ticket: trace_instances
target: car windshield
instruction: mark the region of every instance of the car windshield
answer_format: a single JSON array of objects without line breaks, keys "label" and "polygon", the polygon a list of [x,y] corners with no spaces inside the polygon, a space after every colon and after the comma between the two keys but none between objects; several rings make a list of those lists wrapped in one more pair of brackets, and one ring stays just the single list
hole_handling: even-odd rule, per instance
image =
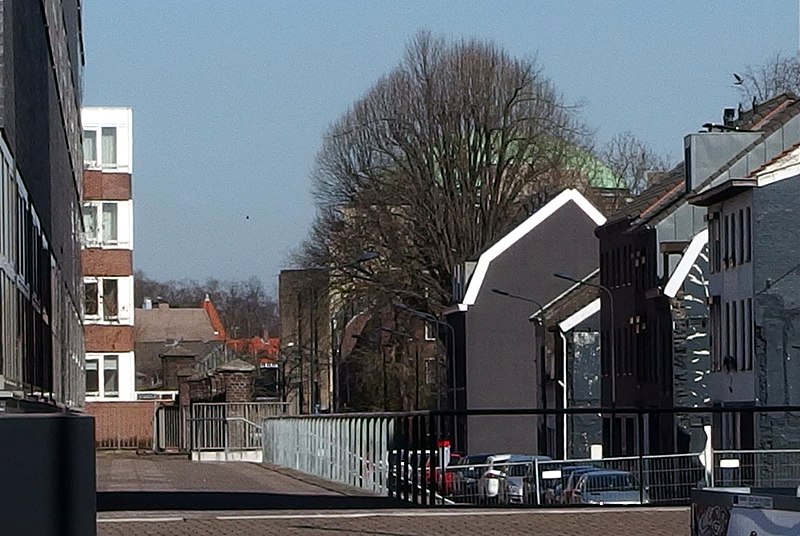
[{"label": "car windshield", "polygon": [[524,463],[514,463],[516,464],[506,466],[506,470],[505,471],[508,476],[519,477],[526,476],[528,469],[528,464]]},{"label": "car windshield", "polygon": [[636,482],[632,474],[626,473],[602,474],[591,474],[587,476],[586,487],[586,491],[632,491],[638,489]]}]

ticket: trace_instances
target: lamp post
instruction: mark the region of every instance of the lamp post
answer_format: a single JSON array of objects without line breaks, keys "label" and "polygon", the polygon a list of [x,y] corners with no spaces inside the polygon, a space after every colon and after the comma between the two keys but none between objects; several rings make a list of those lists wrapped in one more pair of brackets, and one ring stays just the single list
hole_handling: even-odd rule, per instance
[{"label": "lamp post", "polygon": [[[451,338],[453,361],[452,366],[448,367],[451,369],[451,381],[453,397],[453,409],[455,409],[456,384],[455,365],[455,329],[449,324],[439,319],[432,314],[412,308],[402,303],[394,302],[393,305],[397,308],[417,317],[444,327],[450,331]],[[441,392],[440,369],[439,362],[437,359],[437,410],[441,410]]]},{"label": "lamp post", "polygon": [[[308,320],[310,325],[311,347],[309,358],[309,373],[308,377],[309,395],[309,411],[314,412],[319,404],[319,395],[318,362],[318,331],[315,310],[318,305],[318,298],[316,288],[312,287],[310,294],[311,301]],[[365,249],[353,261],[339,265],[316,267],[311,269],[327,273],[345,270],[349,268],[364,272],[359,265],[377,258],[381,255],[376,252]],[[305,413],[305,366],[302,351],[300,357],[300,384],[299,389],[300,413]],[[302,345],[302,319],[303,313],[300,293],[298,294],[298,346]],[[332,369],[329,373],[329,383],[336,382],[339,378],[333,378]],[[332,395],[334,391],[334,385],[328,385],[328,391]],[[334,369],[337,364],[329,363],[329,368]],[[328,406],[333,406],[332,399]]]},{"label": "lamp post", "polygon": [[[545,346],[545,315],[544,308],[540,302],[529,297],[516,294],[502,289],[492,288],[491,291],[496,294],[506,297],[534,304],[539,308],[538,314],[540,321],[540,334],[536,334],[539,341],[539,371],[541,378],[540,384],[542,393],[541,397],[542,405],[542,409],[547,410],[547,394],[544,386],[546,373],[545,364],[545,355],[546,351]],[[546,452],[548,443],[547,439],[547,422],[544,423],[545,445]]]},{"label": "lamp post", "polygon": [[[617,393],[616,386],[616,359],[614,339],[614,325],[615,321],[614,304],[614,298],[609,288],[601,284],[593,283],[577,279],[569,275],[561,273],[554,273],[554,277],[574,283],[583,286],[593,287],[605,292],[608,297],[609,303],[609,311],[611,320],[609,334],[609,355],[611,367],[611,401],[612,417],[610,422],[609,431],[610,435],[609,442],[609,447],[610,453],[613,457],[614,421],[617,419],[615,414]],[[601,347],[601,353],[605,351]]]},{"label": "lamp post", "polygon": [[415,342],[415,404],[414,409],[419,411],[419,350],[418,345],[419,339],[407,333],[386,327],[381,327],[380,330],[391,334],[406,338],[409,341]]}]

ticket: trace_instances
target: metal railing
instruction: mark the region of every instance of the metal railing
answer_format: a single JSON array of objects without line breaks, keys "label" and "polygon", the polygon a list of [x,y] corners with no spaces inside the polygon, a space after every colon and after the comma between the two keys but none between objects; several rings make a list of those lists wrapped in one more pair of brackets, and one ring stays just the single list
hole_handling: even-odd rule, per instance
[{"label": "metal railing", "polygon": [[281,402],[250,402],[246,403],[195,403],[190,406],[189,427],[189,449],[194,452],[213,451],[222,451],[226,460],[229,452],[261,451],[263,442],[262,438],[263,432],[260,423],[264,418],[284,414],[286,404]]},{"label": "metal railing", "polygon": [[[725,434],[711,434],[715,423],[722,422],[723,414],[742,410],[719,408],[681,408],[674,410],[635,410],[616,411],[581,408],[561,412],[560,416],[595,419],[600,431],[614,430],[615,436],[585,437],[568,429],[564,446],[541,441],[520,440],[517,434],[500,434],[508,422],[522,433],[546,439],[547,415],[554,413],[540,410],[506,410],[440,411],[394,414],[314,415],[266,418],[263,422],[263,461],[419,504],[485,504],[547,506],[551,505],[610,504],[688,505],[693,489],[709,487],[797,487],[800,482],[800,449],[714,450],[710,442]],[[492,443],[495,455],[459,457],[454,453],[473,440],[474,430],[481,445],[474,450],[488,451],[486,444]],[[649,454],[649,449],[692,448],[691,453]],[[588,456],[563,459],[549,459],[556,452],[585,452]],[[771,440],[789,442],[794,433],[789,429],[773,436]],[[784,413],[783,409],[759,408],[759,413]],[[603,452],[622,451],[625,455],[602,457]],[[485,434],[487,424],[498,432],[496,437]],[[609,426],[609,419],[627,419],[625,423]],[[539,448],[555,451],[536,454]],[[568,424],[571,419],[557,419]]]},{"label": "metal railing", "polygon": [[183,406],[171,405],[163,405],[156,408],[155,419],[155,427],[154,450],[158,452],[177,451],[186,451],[189,447],[188,435],[187,431],[188,421],[187,408]]},{"label": "metal railing", "polygon": [[713,469],[711,479],[711,485],[717,487],[795,488],[800,484],[800,449],[783,449],[763,450],[717,450],[713,452]]},{"label": "metal railing", "polygon": [[395,434],[395,419],[390,416],[328,418],[320,417],[268,418],[263,421],[263,433],[264,441],[263,461],[352,486],[379,494],[388,494],[390,484],[389,453]]}]

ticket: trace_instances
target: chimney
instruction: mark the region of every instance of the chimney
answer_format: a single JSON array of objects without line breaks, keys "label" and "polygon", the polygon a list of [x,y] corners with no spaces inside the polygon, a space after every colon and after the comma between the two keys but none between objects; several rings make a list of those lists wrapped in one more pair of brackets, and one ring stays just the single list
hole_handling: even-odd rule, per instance
[{"label": "chimney", "polygon": [[152,300],[150,297],[145,297],[143,301],[142,309],[146,310],[151,310],[153,305]]},{"label": "chimney", "polygon": [[725,108],[723,112],[723,124],[728,127],[734,126],[735,119],[736,115],[736,109],[732,108]]}]

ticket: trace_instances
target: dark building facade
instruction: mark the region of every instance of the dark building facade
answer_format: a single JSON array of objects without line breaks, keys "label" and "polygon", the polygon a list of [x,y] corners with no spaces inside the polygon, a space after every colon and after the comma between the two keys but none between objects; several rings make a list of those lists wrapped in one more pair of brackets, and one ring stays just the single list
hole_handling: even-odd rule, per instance
[{"label": "dark building facade", "polygon": [[[713,256],[706,244],[708,237],[705,208],[688,204],[687,196],[723,176],[736,175],[763,164],[768,153],[777,154],[798,139],[794,123],[798,108],[796,99],[790,95],[783,95],[748,111],[727,111],[724,126],[706,125],[708,131],[685,137],[685,161],[663,176],[633,202],[596,231],[600,241],[600,281],[610,292],[610,297],[604,294],[601,317],[603,346],[614,343],[614,352],[604,352],[602,363],[602,400],[605,407],[630,408],[671,408],[681,404],[700,405],[708,402],[706,378],[711,366],[708,350],[708,255]],[[636,453],[640,450],[652,454],[676,452],[688,443],[689,430],[672,415],[650,415],[644,422],[644,430],[637,430],[637,420],[632,416],[620,416],[615,423],[604,422],[604,448],[613,455]],[[612,299],[614,314],[612,318],[610,304]],[[690,354],[700,360],[693,363]]]},{"label": "dark building facade", "polygon": [[81,225],[80,214],[83,166],[80,113],[83,58],[80,0],[46,0],[38,1],[4,0],[0,4],[0,131],[0,291],[0,391],[5,411],[41,410],[54,405],[77,407],[84,405],[84,386],[80,239]]},{"label": "dark building facade", "polygon": [[800,195],[800,151],[795,143],[760,167],[747,172],[725,175],[691,198],[692,203],[708,208],[711,260],[710,290],[712,343],[711,348],[712,367],[708,383],[711,404],[740,410],[717,415],[713,424],[715,449],[792,448],[797,445],[799,420],[791,413],[753,413],[758,406],[800,405],[800,393],[794,387],[800,374],[800,365],[797,358],[800,345],[800,257],[795,231],[800,213],[797,200]]},{"label": "dark building facade", "polygon": [[[453,291],[458,303],[447,311],[447,320],[455,331],[455,343],[452,347],[454,374],[448,374],[456,384],[450,387],[455,396],[450,405],[456,409],[547,408],[548,396],[544,380],[548,375],[544,346],[547,324],[547,309],[570,292],[574,285],[552,275],[563,271],[582,281],[597,271],[597,240],[593,231],[606,218],[576,190],[566,190],[485,251],[476,262],[465,265],[456,278]],[[470,453],[487,452],[544,453],[559,442],[556,427],[548,428],[542,418],[527,416],[471,416],[452,425],[457,450]],[[533,315],[537,321],[538,305],[492,293],[493,287],[530,298],[540,304],[545,312],[545,325],[530,320]],[[559,373],[551,366],[553,376]]]}]

